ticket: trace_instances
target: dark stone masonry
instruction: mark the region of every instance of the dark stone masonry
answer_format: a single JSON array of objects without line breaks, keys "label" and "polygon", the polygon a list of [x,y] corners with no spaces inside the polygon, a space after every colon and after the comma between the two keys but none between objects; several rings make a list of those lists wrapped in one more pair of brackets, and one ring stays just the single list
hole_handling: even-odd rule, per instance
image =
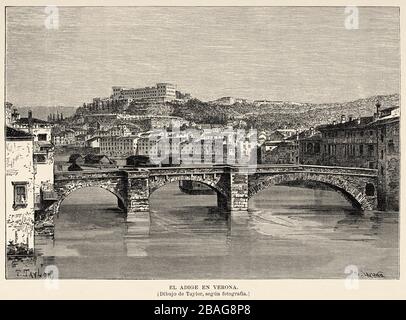
[{"label": "dark stone masonry", "polygon": [[244,217],[248,217],[248,200],[258,192],[271,186],[290,182],[311,181],[321,183],[343,194],[354,206],[364,210],[376,210],[379,206],[379,199],[393,199],[392,193],[386,194],[385,186],[391,182],[389,174],[386,185],[378,186],[378,169],[329,167],[318,166],[296,165],[286,166],[270,165],[247,168],[226,165],[224,166],[204,167],[148,168],[136,170],[116,170],[69,172],[61,172],[55,175],[55,190],[58,195],[58,200],[35,222],[36,234],[53,236],[54,224],[54,217],[58,214],[61,203],[69,194],[78,189],[86,187],[99,187],[109,191],[117,197],[118,205],[125,213],[132,234],[141,236],[149,233],[150,220],[149,211],[149,197],[156,190],[169,183],[188,180],[204,183],[216,192],[218,207],[230,214],[232,220],[244,221]]}]

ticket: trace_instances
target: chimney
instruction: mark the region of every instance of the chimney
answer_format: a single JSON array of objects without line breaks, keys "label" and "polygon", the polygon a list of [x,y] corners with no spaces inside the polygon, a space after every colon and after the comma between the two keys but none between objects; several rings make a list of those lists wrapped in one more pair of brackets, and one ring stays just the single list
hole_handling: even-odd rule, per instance
[{"label": "chimney", "polygon": [[310,136],[313,136],[314,134],[314,130],[315,132],[314,127],[310,127]]},{"label": "chimney", "polygon": [[381,104],[378,100],[375,105],[376,107],[376,112],[379,113],[381,105]]},{"label": "chimney", "polygon": [[349,115],[348,118],[348,120],[350,123],[353,119],[353,115]]},{"label": "chimney", "polygon": [[17,109],[15,109],[17,108],[13,109],[12,118],[12,122],[14,122],[20,119],[20,114],[19,114]]},{"label": "chimney", "polygon": [[28,113],[27,121],[28,119],[28,126],[30,130],[33,126],[33,123],[32,110],[29,110]]},{"label": "chimney", "polygon": [[336,125],[336,120],[333,120],[333,123],[331,124]]},{"label": "chimney", "polygon": [[360,124],[361,122],[361,118],[357,118],[357,124]]},{"label": "chimney", "polygon": [[341,123],[345,123],[346,121],[346,116],[345,115],[341,115]]},{"label": "chimney", "polygon": [[373,118],[379,118],[381,115],[381,110],[380,112],[381,104],[379,101],[380,100],[378,100],[375,105],[376,107],[376,116]]}]

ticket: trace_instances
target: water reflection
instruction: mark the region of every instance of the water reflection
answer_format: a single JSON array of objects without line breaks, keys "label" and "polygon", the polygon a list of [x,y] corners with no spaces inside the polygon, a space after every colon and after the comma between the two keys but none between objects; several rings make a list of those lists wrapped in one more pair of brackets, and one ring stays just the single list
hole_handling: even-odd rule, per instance
[{"label": "water reflection", "polygon": [[[160,189],[151,196],[151,225],[149,235],[141,237],[132,235],[123,213],[116,208],[116,198],[106,196],[105,191],[83,189],[80,197],[69,199],[62,206],[56,225],[55,240],[51,242],[38,239],[36,245],[38,254],[58,265],[61,278],[162,279],[189,278],[343,278],[345,265],[355,264],[367,271],[383,271],[386,278],[398,277],[398,215],[394,213],[378,213],[370,212],[362,215],[335,192],[282,186],[273,187],[258,194],[250,201],[250,213],[248,217],[235,215],[231,217],[216,209],[216,197],[212,195],[185,195],[173,184]],[[77,203],[86,190],[86,203]]]}]

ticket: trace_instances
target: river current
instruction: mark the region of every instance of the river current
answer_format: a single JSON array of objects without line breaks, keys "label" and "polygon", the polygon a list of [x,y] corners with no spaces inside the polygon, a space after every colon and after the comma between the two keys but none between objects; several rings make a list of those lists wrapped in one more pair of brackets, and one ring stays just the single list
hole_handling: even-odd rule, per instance
[{"label": "river current", "polygon": [[361,276],[370,277],[377,274],[385,278],[399,278],[398,213],[358,212],[339,194],[333,191],[284,186],[274,186],[257,194],[249,203],[250,211],[249,219],[244,224],[235,226],[232,220],[216,209],[216,195],[188,195],[181,192],[176,184],[170,184],[151,194],[151,224],[150,235],[146,237],[130,237],[123,213],[117,207],[117,199],[107,191],[95,188],[87,188],[73,192],[63,203],[59,215],[56,219],[55,237],[54,241],[41,239],[36,239],[36,252],[45,265],[57,265],[59,278],[76,279],[250,279],[346,278],[346,266],[356,266]]}]

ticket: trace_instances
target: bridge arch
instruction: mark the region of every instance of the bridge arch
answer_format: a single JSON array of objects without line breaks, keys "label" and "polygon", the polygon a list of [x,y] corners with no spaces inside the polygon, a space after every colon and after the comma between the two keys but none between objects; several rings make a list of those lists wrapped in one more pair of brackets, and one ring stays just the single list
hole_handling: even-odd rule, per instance
[{"label": "bridge arch", "polygon": [[184,181],[193,181],[201,183],[209,187],[214,191],[215,191],[217,195],[223,197],[228,198],[228,194],[224,188],[219,185],[220,177],[216,178],[204,178],[201,176],[171,176],[169,177],[154,179],[153,177],[150,183],[150,195],[157,190],[164,186],[175,182]]},{"label": "bridge arch", "polygon": [[299,181],[312,181],[321,183],[342,194],[354,207],[364,210],[371,210],[375,208],[376,195],[374,192],[374,196],[366,196],[366,191],[370,191],[373,185],[375,191],[376,187],[373,183],[360,181],[358,177],[352,178],[346,178],[338,176],[316,174],[312,173],[290,173],[288,174],[278,174],[259,179],[250,183],[249,188],[248,197],[251,198],[257,193],[270,187],[275,185],[279,185],[286,182]]},{"label": "bridge arch", "polygon": [[70,194],[78,190],[86,188],[100,188],[108,191],[116,197],[121,205],[122,209],[126,208],[126,201],[125,197],[118,189],[113,186],[101,183],[90,182],[82,183],[78,184],[59,186],[56,188],[58,195],[58,201],[54,205],[53,212],[55,216],[59,213],[60,207],[65,199],[69,197]]}]

